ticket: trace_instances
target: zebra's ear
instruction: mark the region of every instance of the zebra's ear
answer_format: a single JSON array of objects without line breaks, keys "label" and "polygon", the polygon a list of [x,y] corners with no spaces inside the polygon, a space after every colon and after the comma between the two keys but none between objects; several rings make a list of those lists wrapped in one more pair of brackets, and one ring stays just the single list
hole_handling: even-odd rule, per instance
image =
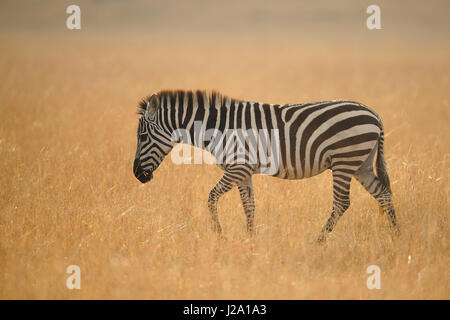
[{"label": "zebra's ear", "polygon": [[145,110],[144,116],[148,119],[152,117],[156,112],[159,107],[160,101],[159,96],[156,94],[152,94],[152,96],[147,101],[146,112]]}]

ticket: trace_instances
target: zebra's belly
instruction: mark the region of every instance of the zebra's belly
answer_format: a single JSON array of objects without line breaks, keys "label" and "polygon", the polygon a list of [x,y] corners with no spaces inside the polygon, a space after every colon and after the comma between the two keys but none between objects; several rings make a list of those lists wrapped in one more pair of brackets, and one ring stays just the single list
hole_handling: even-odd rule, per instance
[{"label": "zebra's belly", "polygon": [[264,174],[273,176],[278,178],[285,179],[294,180],[308,178],[319,174],[325,171],[330,168],[330,164],[329,160],[325,160],[320,167],[314,168],[307,170],[303,170],[300,168],[291,167],[287,167],[281,166],[269,173],[265,168],[258,168],[254,173],[260,174]]}]

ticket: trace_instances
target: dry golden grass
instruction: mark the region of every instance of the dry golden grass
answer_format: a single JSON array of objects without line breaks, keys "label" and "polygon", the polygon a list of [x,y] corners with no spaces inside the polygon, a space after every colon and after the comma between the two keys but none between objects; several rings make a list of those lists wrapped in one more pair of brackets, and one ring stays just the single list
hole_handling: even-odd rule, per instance
[{"label": "dry golden grass", "polygon": [[[52,35],[35,37],[18,34],[14,37],[2,36],[0,67],[1,73],[0,100],[0,155],[2,163],[0,182],[0,298],[63,299],[95,298],[206,299],[236,298],[293,299],[328,298],[373,299],[450,299],[448,270],[449,202],[449,48],[382,46],[279,42],[264,47],[265,42],[238,40],[159,38],[104,38]],[[249,241],[245,231],[245,220],[237,190],[233,190],[219,201],[219,213],[227,240],[219,240],[209,227],[209,216],[206,201],[209,190],[222,175],[216,166],[185,165],[176,166],[167,159],[155,173],[154,181],[142,186],[132,174],[137,124],[136,105],[139,98],[162,88],[196,88],[217,89],[235,97],[275,103],[301,102],[343,98],[357,100],[370,106],[380,114],[385,124],[387,162],[402,234],[395,242],[391,239],[386,217],[380,216],[375,202],[357,182],[352,182],[352,205],[337,225],[326,246],[320,248],[315,241],[330,212],[332,196],[330,173],[305,180],[287,181],[264,176],[255,176],[257,237]],[[82,290],[67,290],[65,269],[71,264],[80,265],[82,274]],[[366,268],[373,263],[381,268],[381,290],[368,290]]]}]

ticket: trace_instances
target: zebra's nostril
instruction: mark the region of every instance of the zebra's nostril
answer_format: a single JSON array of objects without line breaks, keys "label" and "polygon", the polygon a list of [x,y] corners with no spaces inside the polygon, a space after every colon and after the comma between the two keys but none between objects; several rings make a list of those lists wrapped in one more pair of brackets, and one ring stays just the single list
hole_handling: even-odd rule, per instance
[{"label": "zebra's nostril", "polygon": [[152,172],[150,171],[151,172],[142,169],[141,164],[139,159],[135,159],[134,164],[133,171],[135,176],[140,182],[145,183],[151,180],[152,178]]}]

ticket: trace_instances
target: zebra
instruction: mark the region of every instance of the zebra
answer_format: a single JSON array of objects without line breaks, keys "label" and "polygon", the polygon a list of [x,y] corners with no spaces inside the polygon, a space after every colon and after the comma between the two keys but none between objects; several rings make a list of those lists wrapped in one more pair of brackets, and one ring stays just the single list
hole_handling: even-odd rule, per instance
[{"label": "zebra", "polygon": [[[333,182],[333,200],[331,214],[321,230],[318,241],[322,243],[350,205],[350,183],[353,177],[377,200],[381,212],[386,212],[389,224],[395,235],[399,230],[392,198],[392,192],[384,158],[384,132],[380,117],[367,106],[354,101],[338,100],[298,104],[268,104],[234,99],[215,91],[209,92],[202,90],[164,90],[142,99],[138,106],[139,121],[137,135],[137,146],[133,169],[135,177],[143,184],[151,180],[155,171],[177,142],[193,144],[213,153],[206,142],[196,143],[173,137],[176,130],[183,130],[195,136],[194,123],[200,123],[202,130],[211,129],[221,133],[226,129],[276,130],[278,147],[277,153],[279,160],[269,175],[283,179],[301,179],[314,176],[331,169]],[[259,160],[251,162],[245,156],[245,161],[237,162],[222,161],[217,164],[225,173],[211,190],[208,199],[208,206],[212,221],[213,229],[220,235],[222,231],[218,216],[217,205],[220,197],[236,186],[239,191],[247,223],[247,230],[250,235],[254,235],[254,219],[255,205],[252,175],[263,173],[263,167]]]}]

